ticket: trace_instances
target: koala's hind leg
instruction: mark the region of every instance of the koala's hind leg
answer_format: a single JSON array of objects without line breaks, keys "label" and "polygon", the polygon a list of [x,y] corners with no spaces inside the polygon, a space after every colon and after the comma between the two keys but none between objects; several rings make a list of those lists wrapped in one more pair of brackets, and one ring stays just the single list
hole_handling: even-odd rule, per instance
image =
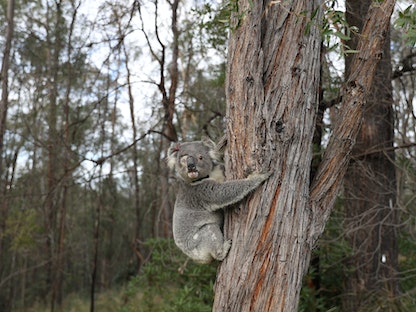
[{"label": "koala's hind leg", "polygon": [[214,259],[221,261],[226,257],[231,246],[231,240],[224,241],[224,237],[219,225],[215,224],[208,224],[201,228],[199,232],[194,235],[194,239],[200,239],[200,243],[198,245],[198,253],[201,263],[207,263]]}]

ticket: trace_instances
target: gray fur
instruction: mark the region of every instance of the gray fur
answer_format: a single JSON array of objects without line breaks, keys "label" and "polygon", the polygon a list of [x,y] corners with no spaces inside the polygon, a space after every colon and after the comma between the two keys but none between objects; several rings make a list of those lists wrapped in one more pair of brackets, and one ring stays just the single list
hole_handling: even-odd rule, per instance
[{"label": "gray fur", "polygon": [[201,263],[210,263],[213,259],[222,260],[226,257],[231,246],[231,240],[225,240],[222,232],[223,222],[222,208],[239,202],[268,178],[270,174],[252,174],[248,178],[240,180],[224,181],[223,166],[221,162],[221,154],[214,142],[208,139],[204,139],[200,141],[190,142],[173,145],[169,150],[167,159],[169,167],[175,171],[180,185],[175,204],[173,218],[173,234],[176,245],[188,256],[195,261]]}]

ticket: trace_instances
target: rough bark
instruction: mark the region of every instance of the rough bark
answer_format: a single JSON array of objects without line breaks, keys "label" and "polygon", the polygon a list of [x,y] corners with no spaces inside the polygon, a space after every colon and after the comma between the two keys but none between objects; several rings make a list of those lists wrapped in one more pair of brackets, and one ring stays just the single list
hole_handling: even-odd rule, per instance
[{"label": "rough bark", "polygon": [[[341,185],[360,123],[362,111],[385,35],[383,31],[387,26],[394,4],[393,0],[387,0],[373,10],[363,32],[360,49],[352,67],[352,74],[343,91],[343,109],[311,186],[309,176],[312,156],[311,149],[314,124],[318,101],[320,36],[317,24],[321,16],[321,1],[263,2],[238,1],[240,20],[230,39],[226,89],[227,95],[228,146],[225,158],[228,178],[234,177],[241,178],[249,171],[254,170],[276,172],[262,188],[242,204],[240,209],[233,209],[226,214],[225,235],[233,240],[233,245],[228,256],[219,268],[215,290],[214,311],[297,311],[298,302],[303,276],[308,266],[312,248],[323,230]],[[316,13],[311,24],[304,12]]]},{"label": "rough bark", "polygon": [[[240,12],[246,12],[246,16],[230,38],[226,87],[227,97],[227,124],[228,142],[226,158],[227,178],[241,178],[251,170],[276,172],[262,189],[242,204],[242,210],[232,209],[226,216],[225,235],[233,240],[233,245],[228,256],[221,266],[217,277],[214,311],[296,311],[298,298],[304,273],[308,265],[312,245],[308,232],[311,227],[312,211],[308,208],[309,170],[312,155],[311,149],[314,121],[318,100],[320,57],[320,34],[317,25],[321,12],[321,2],[307,0],[279,5],[273,2],[255,2],[251,8],[249,2],[239,1]],[[317,19],[311,22],[303,13],[318,10]]]},{"label": "rough bark", "polygon": [[[345,284],[343,300],[343,310],[348,311],[360,311],[375,298],[391,300],[397,295],[398,288],[397,281],[398,251],[396,233],[397,221],[396,196],[396,181],[393,146],[394,134],[394,125],[392,89],[391,78],[392,74],[390,50],[389,30],[383,47],[382,58],[377,65],[370,92],[366,99],[366,107],[363,114],[363,124],[358,134],[357,141],[352,152],[352,159],[345,178],[344,189],[344,204],[346,216],[345,227],[345,232],[352,249],[352,256],[347,259],[347,264],[351,271],[345,278]],[[361,29],[371,1],[348,0],[347,5],[347,22]],[[346,77],[348,77],[352,56],[346,56]],[[356,48],[358,36],[354,36],[349,45],[352,49]],[[367,153],[374,150],[378,152]]]}]

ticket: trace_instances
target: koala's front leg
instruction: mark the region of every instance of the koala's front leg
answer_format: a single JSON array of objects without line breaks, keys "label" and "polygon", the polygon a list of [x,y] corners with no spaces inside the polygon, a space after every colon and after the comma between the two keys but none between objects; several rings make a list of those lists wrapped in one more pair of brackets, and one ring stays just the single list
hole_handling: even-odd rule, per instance
[{"label": "koala's front leg", "polygon": [[237,203],[258,187],[261,183],[268,179],[271,173],[267,173],[263,174],[255,173],[256,174],[251,174],[248,178],[240,180],[233,180],[220,183],[213,181],[205,181],[201,186],[201,195],[205,200],[207,204],[207,209],[212,211]]}]

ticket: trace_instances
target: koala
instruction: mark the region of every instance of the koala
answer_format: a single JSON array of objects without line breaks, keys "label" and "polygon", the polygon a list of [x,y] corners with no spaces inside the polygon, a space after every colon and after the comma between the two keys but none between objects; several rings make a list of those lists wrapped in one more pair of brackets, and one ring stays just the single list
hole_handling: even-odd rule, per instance
[{"label": "koala", "polygon": [[236,203],[241,200],[268,178],[271,174],[253,174],[245,179],[238,180],[224,181],[224,167],[221,162],[222,155],[215,143],[205,137],[200,141],[189,142],[172,145],[168,151],[167,164],[176,174],[179,186],[173,213],[173,235],[175,243],[188,257],[199,263],[210,263],[213,259],[221,261],[226,257],[231,246],[231,240],[225,240],[222,230],[223,226],[223,208]]}]

